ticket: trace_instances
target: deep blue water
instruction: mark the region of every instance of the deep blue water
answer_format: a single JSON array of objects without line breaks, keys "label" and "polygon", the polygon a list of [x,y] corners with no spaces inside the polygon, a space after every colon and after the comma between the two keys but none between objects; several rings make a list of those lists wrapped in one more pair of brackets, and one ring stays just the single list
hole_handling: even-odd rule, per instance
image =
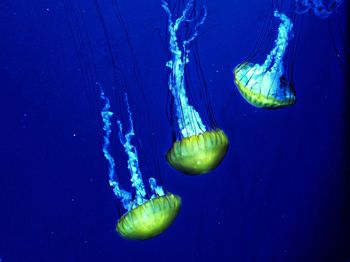
[{"label": "deep blue water", "polygon": [[[347,261],[350,257],[350,235],[348,159],[349,142],[347,135],[349,86],[345,71],[348,48],[345,37],[347,6],[345,2],[329,19],[322,20],[312,13],[292,15],[296,37],[290,42],[296,52],[286,58],[294,64],[293,78],[297,94],[297,105],[276,110],[255,109],[242,98],[234,86],[232,70],[253,50],[267,15],[271,15],[271,0],[257,1],[207,1],[208,17],[197,42],[210,100],[218,126],[226,132],[230,140],[230,149],[222,164],[212,173],[195,177],[186,176],[170,168],[163,157],[172,143],[171,130],[166,114],[168,69],[164,66],[168,59],[166,27],[167,20],[159,0],[139,1],[119,1],[119,13],[123,20],[117,19],[113,1],[98,1],[99,10],[93,0],[68,1],[39,1],[5,0],[0,3],[1,142],[0,147],[0,261],[257,261]],[[101,151],[103,133],[100,112],[102,106],[95,81],[100,82],[112,100],[112,109],[124,122],[128,119],[122,96],[124,91],[128,93],[137,135],[141,169],[144,175],[158,177],[166,189],[181,196],[183,201],[181,212],[171,227],[159,237],[141,242],[125,241],[115,231],[119,206],[108,185],[107,164]],[[122,183],[128,184],[126,158],[114,132],[113,152],[117,163],[117,173]],[[193,77],[189,88],[199,106],[203,101],[198,95],[197,80]],[[253,51],[264,59],[263,43]],[[294,14],[289,4],[285,4],[281,11]],[[188,68],[199,66],[194,59]],[[199,111],[205,116],[205,108]]]}]

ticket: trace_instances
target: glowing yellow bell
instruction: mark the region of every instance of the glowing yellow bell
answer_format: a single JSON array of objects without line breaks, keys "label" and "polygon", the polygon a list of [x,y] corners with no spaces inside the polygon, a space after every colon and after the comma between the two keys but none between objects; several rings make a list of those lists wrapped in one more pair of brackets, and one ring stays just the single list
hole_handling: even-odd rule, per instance
[{"label": "glowing yellow bell", "polygon": [[151,199],[124,214],[119,220],[116,227],[117,232],[126,239],[137,240],[145,240],[157,236],[167,229],[173,222],[177,215],[181,206],[181,199],[179,196],[168,193],[167,195]]},{"label": "glowing yellow bell", "polygon": [[170,165],[174,168],[187,174],[195,175],[207,173],[216,168],[222,161],[227,151],[229,144],[226,134],[222,130],[218,129],[216,130],[208,131],[200,134],[184,138],[181,140],[175,142],[172,147],[167,153],[166,158]]}]

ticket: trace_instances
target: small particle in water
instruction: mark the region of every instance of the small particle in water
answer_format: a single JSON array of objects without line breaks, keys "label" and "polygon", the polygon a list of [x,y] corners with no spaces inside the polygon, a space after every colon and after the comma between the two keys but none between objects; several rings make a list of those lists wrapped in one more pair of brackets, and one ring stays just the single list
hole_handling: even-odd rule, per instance
[{"label": "small particle in water", "polygon": [[27,113],[23,113],[23,116],[21,120],[22,127],[24,130],[27,126],[28,118],[28,114]]}]

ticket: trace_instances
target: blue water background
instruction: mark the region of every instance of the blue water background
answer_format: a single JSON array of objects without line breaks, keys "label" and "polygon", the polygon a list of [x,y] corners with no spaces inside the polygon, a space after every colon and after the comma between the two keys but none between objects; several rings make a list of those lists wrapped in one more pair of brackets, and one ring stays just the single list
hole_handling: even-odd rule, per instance
[{"label": "blue water background", "polygon": [[[212,173],[196,177],[185,176],[170,168],[163,157],[172,143],[171,130],[166,114],[167,90],[167,68],[166,17],[159,0],[137,1],[119,1],[120,11],[133,47],[132,56],[125,35],[112,7],[112,1],[99,1],[114,56],[118,61],[117,77],[123,70],[127,86],[113,88],[113,64],[104,33],[93,0],[77,1],[68,6],[81,35],[69,20],[62,1],[37,0],[33,1],[14,0],[0,2],[1,145],[0,151],[0,261],[249,261],[346,261],[350,256],[348,172],[347,108],[348,86],[344,77],[345,71],[340,65],[345,47],[337,30],[346,28],[346,5],[341,6],[336,15],[322,21],[311,13],[303,15],[296,29],[299,35],[294,58],[294,81],[297,92],[297,105],[274,111],[256,109],[246,103],[235,89],[232,71],[252,50],[267,15],[271,14],[270,1],[207,1],[208,19],[198,40],[201,61],[207,81],[210,100],[219,127],[225,130],[230,140],[230,149],[223,163]],[[114,228],[118,218],[118,205],[108,185],[107,164],[101,151],[103,131],[99,112],[102,107],[93,81],[99,81],[112,99],[113,112],[124,121],[128,120],[121,92],[128,91],[137,134],[141,169],[146,177],[154,175],[161,180],[166,189],[181,196],[183,201],[182,209],[174,224],[162,235],[152,240],[141,242],[126,241],[117,235]],[[114,125],[113,150],[117,165],[117,173],[124,186],[129,182],[126,158],[118,142]],[[195,94],[198,90],[194,79],[190,89]],[[87,45],[86,35],[90,38],[91,48]],[[96,65],[96,75],[89,70]],[[161,175],[156,169],[158,159]],[[193,60],[188,66],[198,66]],[[140,70],[135,73],[135,62]]]}]

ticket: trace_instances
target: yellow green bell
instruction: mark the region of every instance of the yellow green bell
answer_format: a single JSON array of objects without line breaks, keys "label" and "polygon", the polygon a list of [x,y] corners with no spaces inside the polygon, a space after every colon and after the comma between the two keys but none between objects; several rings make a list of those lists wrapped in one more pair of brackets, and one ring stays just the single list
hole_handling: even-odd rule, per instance
[{"label": "yellow green bell", "polygon": [[135,240],[147,240],[160,234],[164,231],[171,225],[178,214],[181,206],[181,198],[175,194],[168,193],[167,195],[154,198],[149,200],[124,214],[119,220],[116,227],[117,232],[126,239]]},{"label": "yellow green bell", "polygon": [[195,175],[207,173],[213,170],[220,164],[227,152],[229,144],[226,134],[222,130],[218,129],[217,130],[207,131],[203,133],[184,138],[174,143],[172,147],[167,153],[166,158],[170,165],[177,170],[191,175]]}]

